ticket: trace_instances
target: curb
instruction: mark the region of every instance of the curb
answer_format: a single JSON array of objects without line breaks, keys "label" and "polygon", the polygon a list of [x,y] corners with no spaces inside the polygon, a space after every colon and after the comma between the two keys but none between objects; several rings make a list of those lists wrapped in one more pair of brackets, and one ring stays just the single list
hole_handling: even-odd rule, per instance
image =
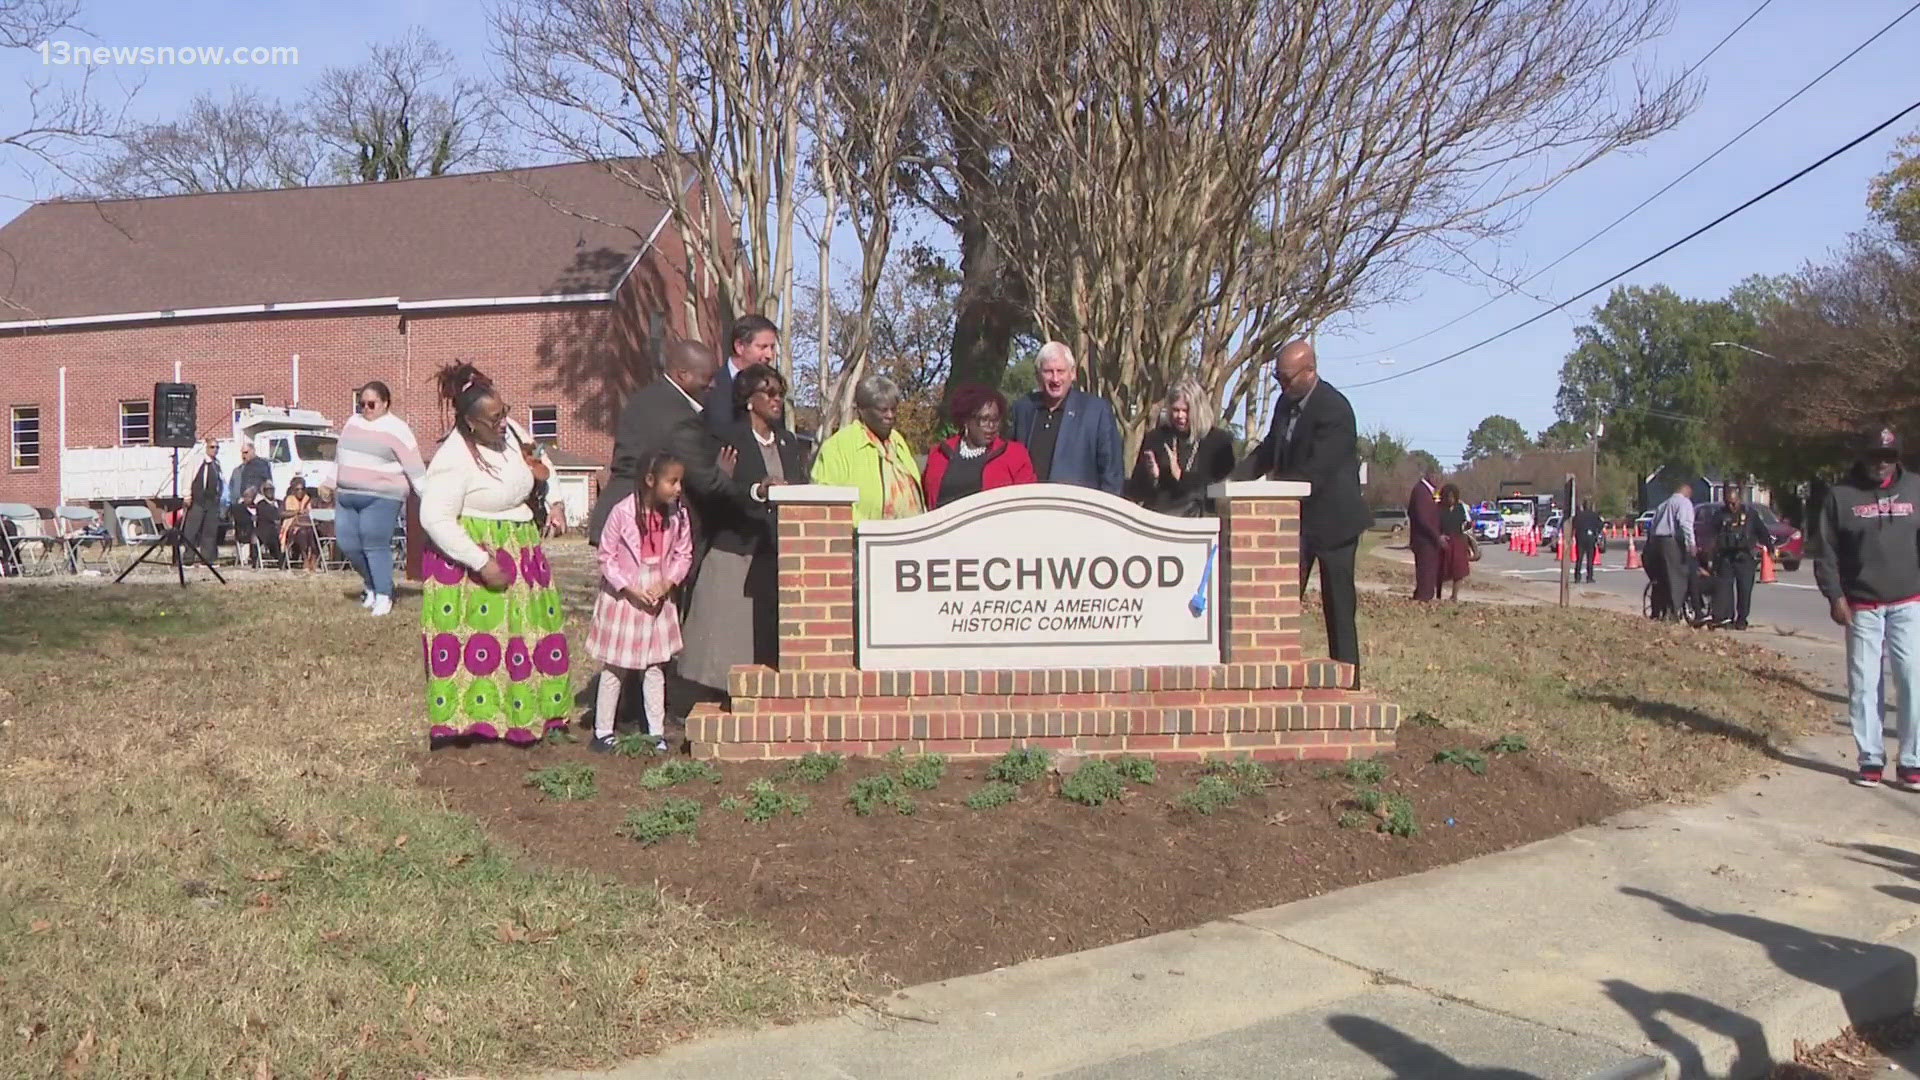
[{"label": "curb", "polygon": [[1590,1074],[1583,1080],[1654,1080],[1665,1076],[1668,1064],[1667,1058],[1657,1056],[1645,1055],[1633,1058],[1604,1070]]}]

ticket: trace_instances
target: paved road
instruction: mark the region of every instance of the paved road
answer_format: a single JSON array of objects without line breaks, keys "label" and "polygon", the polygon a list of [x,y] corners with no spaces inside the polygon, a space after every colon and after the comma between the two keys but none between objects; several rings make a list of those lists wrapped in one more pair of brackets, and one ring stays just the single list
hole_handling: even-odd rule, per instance
[{"label": "paved road", "polygon": [[[1755,585],[1752,620],[1778,629],[1838,640],[1841,631],[1829,619],[1827,605],[1814,586],[1811,563],[1804,563],[1795,571],[1780,570],[1775,585]],[[1509,553],[1504,546],[1485,545],[1483,560],[1474,566],[1474,574],[1539,583],[1558,583],[1559,568],[1548,552],[1532,558]],[[1624,571],[1625,546],[1611,544],[1603,565],[1596,572],[1594,585],[1579,585],[1580,590],[1598,590],[1637,603],[1648,581],[1642,570]]]}]

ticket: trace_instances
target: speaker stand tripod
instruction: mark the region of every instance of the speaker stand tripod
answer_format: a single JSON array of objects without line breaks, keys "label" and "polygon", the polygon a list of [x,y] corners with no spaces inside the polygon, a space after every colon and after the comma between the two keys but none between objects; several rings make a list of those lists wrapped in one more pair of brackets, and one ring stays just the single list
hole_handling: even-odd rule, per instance
[{"label": "speaker stand tripod", "polygon": [[[185,541],[183,529],[188,516],[183,512],[177,521],[152,541],[140,555],[116,577],[115,584],[120,583],[136,568],[145,562],[155,551],[171,544],[174,564],[182,587],[187,585],[183,549],[202,565],[206,567],[222,585],[226,581],[195,544]],[[175,447],[172,452],[173,478],[173,501],[179,503],[179,448]]]}]

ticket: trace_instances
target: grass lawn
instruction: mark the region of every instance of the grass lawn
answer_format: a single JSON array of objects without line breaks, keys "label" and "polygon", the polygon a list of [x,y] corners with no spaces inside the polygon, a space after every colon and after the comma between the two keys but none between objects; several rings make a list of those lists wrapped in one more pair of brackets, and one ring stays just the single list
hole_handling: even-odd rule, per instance
[{"label": "grass lawn", "polygon": [[[418,780],[423,731],[415,596],[391,620],[368,620],[341,576],[228,585],[0,586],[0,1055],[10,1075],[413,1075],[604,1062],[717,1026],[830,1012],[871,983],[861,958],[806,949],[777,920],[741,921],[685,900],[685,892],[542,863],[540,839],[576,827],[638,854],[601,798],[542,809],[544,828],[509,829],[525,846],[497,839]],[[1690,797],[1750,774],[1826,708],[1793,686],[1786,666],[1755,647],[1593,611],[1414,604],[1362,595],[1367,685],[1407,710],[1492,739],[1510,733],[1636,799]],[[512,823],[535,792],[516,781],[479,816]],[[1367,830],[1331,829],[1329,846],[1380,843]],[[578,585],[588,560],[562,548],[554,563]],[[843,814],[849,830],[905,818]],[[1320,651],[1318,611],[1308,613],[1309,651]],[[521,768],[475,759],[469,769]]]},{"label": "grass lawn", "polygon": [[0,587],[0,1023],[0,1056],[8,1076],[395,1076],[606,1061],[706,1027],[827,1011],[851,994],[855,965],[790,945],[770,931],[719,918],[658,891],[535,866],[415,785],[412,755],[424,738],[415,599],[391,620],[368,620],[338,577],[240,585]]},{"label": "grass lawn", "polygon": [[[1803,689],[1797,671],[1777,654],[1732,638],[1591,608],[1420,602],[1363,592],[1359,597],[1363,684],[1402,707],[1404,723],[1424,713],[1445,723],[1495,737],[1510,732],[1640,800],[1687,798],[1709,793],[1775,764],[1775,754],[1823,720],[1833,708]],[[1324,628],[1316,600],[1303,618],[1308,655],[1325,654]]]}]

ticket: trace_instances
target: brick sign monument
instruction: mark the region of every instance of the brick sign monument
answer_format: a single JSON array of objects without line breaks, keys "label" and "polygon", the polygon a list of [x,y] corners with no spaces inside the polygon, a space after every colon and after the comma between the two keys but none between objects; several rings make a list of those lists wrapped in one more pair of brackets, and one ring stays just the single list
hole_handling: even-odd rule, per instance
[{"label": "brick sign monument", "polygon": [[894,749],[984,757],[1022,746],[1183,760],[1245,752],[1259,758],[1348,758],[1392,749],[1399,709],[1354,689],[1350,666],[1302,654],[1298,592],[1299,501],[1309,490],[1305,483],[1258,481],[1214,486],[1219,518],[1187,519],[1155,514],[1104,493],[1062,485],[1026,485],[992,490],[912,519],[852,524],[855,489],[802,485],[777,488],[780,633],[778,669],[740,665],[731,673],[732,708],[698,705],[687,721],[695,755],[725,759],[793,757],[812,750],[874,756]]}]

